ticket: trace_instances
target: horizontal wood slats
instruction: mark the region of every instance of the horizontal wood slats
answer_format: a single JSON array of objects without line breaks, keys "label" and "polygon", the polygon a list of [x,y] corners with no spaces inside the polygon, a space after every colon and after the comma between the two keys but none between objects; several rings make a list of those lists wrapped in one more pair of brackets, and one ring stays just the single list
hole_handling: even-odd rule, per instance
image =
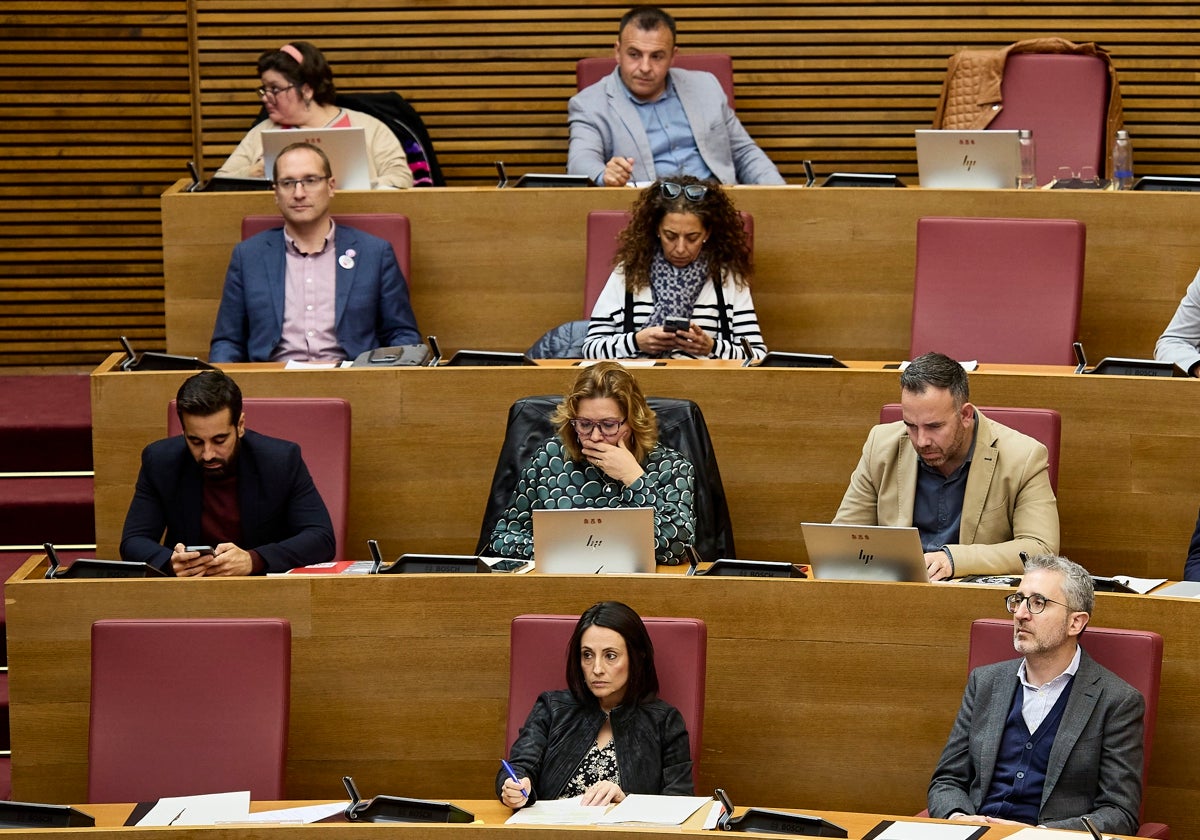
[{"label": "horizontal wood slats", "polygon": [[[608,54],[624,3],[535,0],[505,7],[481,0],[304,0],[273,6],[240,0],[139,0],[51,4],[9,0],[0,14],[0,364],[93,363],[123,330],[148,350],[166,346],[163,319],[144,320],[129,303],[161,308],[163,295],[156,197],[184,172],[184,162],[197,154],[209,174],[221,164],[258,113],[254,61],[261,51],[294,39],[311,40],[326,52],[343,92],[398,89],[423,115],[449,184],[482,185],[494,182],[493,160],[504,159],[512,173],[563,169],[567,153],[566,101],[575,90],[574,65],[578,57]],[[822,174],[836,170],[916,175],[913,129],[929,125],[949,55],[963,48],[986,48],[1050,34],[1108,47],[1119,71],[1138,172],[1168,175],[1200,175],[1200,40],[1195,3],[1081,2],[879,3],[735,2],[672,3],[683,51],[725,51],[733,54],[739,116],[790,181],[800,181],[805,158]],[[111,290],[107,312],[95,312],[84,327],[68,323],[76,293],[94,303],[104,287]],[[38,315],[14,307],[14,295],[48,288],[64,291]],[[188,13],[193,11],[195,40],[189,44]],[[193,57],[199,77],[188,77]]]}]

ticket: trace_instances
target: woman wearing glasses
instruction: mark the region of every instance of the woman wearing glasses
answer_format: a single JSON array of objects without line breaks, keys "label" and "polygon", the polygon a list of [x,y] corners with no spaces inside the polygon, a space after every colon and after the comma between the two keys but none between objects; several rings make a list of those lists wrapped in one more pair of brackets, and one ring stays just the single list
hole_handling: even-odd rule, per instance
[{"label": "woman wearing glasses", "polygon": [[746,359],[745,341],[755,359],[767,354],[750,291],[751,252],[741,216],[720,186],[681,174],[654,182],[642,192],[632,208],[632,219],[621,235],[614,269],[594,306],[582,354],[587,358],[661,357]]},{"label": "woman wearing glasses", "polygon": [[256,91],[267,112],[267,118],[252,128],[216,174],[229,177],[273,177],[264,171],[262,131],[267,129],[364,127],[368,154],[368,171],[373,188],[410,188],[414,182],[404,151],[394,133],[383,123],[372,116],[336,105],[332,70],[320,50],[308,42],[296,41],[263,53],[258,59],[257,70],[262,86]]},{"label": "woman wearing glasses", "polygon": [[532,559],[532,510],[536,508],[586,508],[651,507],[655,510],[655,557],[660,564],[675,565],[685,558],[685,546],[694,541],[693,486],[695,469],[685,456],[658,443],[657,419],[633,376],[616,362],[603,362],[581,369],[551,419],[557,433],[540,448],[522,472],[508,508],[497,521],[491,536],[491,551],[501,556]]}]

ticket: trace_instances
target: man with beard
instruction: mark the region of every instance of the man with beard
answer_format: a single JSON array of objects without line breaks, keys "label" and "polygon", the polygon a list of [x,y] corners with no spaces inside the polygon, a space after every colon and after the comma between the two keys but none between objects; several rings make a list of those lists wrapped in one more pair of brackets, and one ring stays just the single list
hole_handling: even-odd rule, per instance
[{"label": "man with beard", "polygon": [[[259,575],[334,560],[336,545],[331,520],[296,444],[246,430],[240,388],[226,373],[215,370],[200,373],[186,380],[177,392],[176,406],[184,434],[155,442],[143,448],[140,472],[123,531],[120,550],[123,560],[145,562],[177,576]],[[188,550],[188,546],[210,546],[211,551]]]},{"label": "man with beard", "polygon": [[928,806],[931,817],[978,823],[1037,825],[1055,829],[1085,830],[1081,817],[1089,816],[1101,832],[1130,835],[1137,831],[1142,791],[1144,698],[1137,690],[1094,661],[1077,643],[1094,607],[1093,583],[1087,571],[1077,564],[1058,556],[1035,556],[1028,561],[1020,588],[1005,599],[1013,620],[1014,649],[1025,657],[979,667],[971,673],[955,723],[928,789]]},{"label": "man with beard", "polygon": [[969,402],[968,376],[959,363],[941,353],[928,353],[913,360],[901,374],[902,421],[875,426],[869,434],[860,460],[833,521],[838,524],[916,526],[920,534],[930,581],[976,574],[1019,574],[1022,570],[1021,554],[1055,554],[1059,546],[1059,523],[1056,500],[1049,481],[1048,451],[1042,443],[988,419]]}]

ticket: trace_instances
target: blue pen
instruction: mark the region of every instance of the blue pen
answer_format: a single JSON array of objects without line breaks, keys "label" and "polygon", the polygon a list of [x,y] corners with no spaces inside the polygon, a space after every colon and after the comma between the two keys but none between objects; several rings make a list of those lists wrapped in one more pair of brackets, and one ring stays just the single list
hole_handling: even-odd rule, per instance
[{"label": "blue pen", "polygon": [[504,769],[515,783],[516,782],[524,798],[528,798],[528,794],[518,778],[512,766],[505,759],[501,759],[501,762]]}]

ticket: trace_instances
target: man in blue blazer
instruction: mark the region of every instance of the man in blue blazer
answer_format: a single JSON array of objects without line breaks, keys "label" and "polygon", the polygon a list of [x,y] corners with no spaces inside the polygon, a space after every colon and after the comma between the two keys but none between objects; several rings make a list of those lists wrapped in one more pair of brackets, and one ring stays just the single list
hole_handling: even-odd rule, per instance
[{"label": "man in blue blazer", "polygon": [[1020,588],[1005,600],[1014,622],[1014,649],[1025,658],[982,666],[971,672],[958,716],[928,789],[928,808],[931,817],[981,823],[1039,825],[1054,829],[1085,830],[1081,817],[1089,816],[1101,831],[1129,835],[1138,829],[1142,794],[1144,698],[1137,690],[1094,661],[1077,643],[1095,605],[1092,580],[1084,568],[1062,557],[1041,554],[1028,560]]},{"label": "man in blue blazer", "polygon": [[598,185],[613,186],[653,181],[660,176],[687,174],[728,184],[785,184],[777,168],[750,137],[730,107],[722,87],[713,74],[671,68],[677,49],[675,44],[676,24],[669,14],[654,6],[637,6],[622,17],[615,49],[617,66],[612,73],[570,99],[568,172],[589,177]]},{"label": "man in blue blazer", "polygon": [[284,149],[277,157],[273,175],[275,199],[283,217],[283,226],[254,236],[234,246],[208,355],[211,362],[308,361],[341,361],[377,347],[421,343],[404,278],[390,244],[365,232],[334,224],[329,211],[336,185],[328,159],[320,147],[298,142]]},{"label": "man in blue blazer", "polygon": [[[120,548],[121,559],[148,563],[176,576],[246,575],[285,571],[294,567],[334,560],[336,545],[330,516],[295,443],[246,431],[240,388],[224,372],[205,371],[186,380],[177,393],[176,404],[184,434],[152,443],[143,450],[141,468],[124,527]],[[212,550],[187,550],[204,545]]]}]

